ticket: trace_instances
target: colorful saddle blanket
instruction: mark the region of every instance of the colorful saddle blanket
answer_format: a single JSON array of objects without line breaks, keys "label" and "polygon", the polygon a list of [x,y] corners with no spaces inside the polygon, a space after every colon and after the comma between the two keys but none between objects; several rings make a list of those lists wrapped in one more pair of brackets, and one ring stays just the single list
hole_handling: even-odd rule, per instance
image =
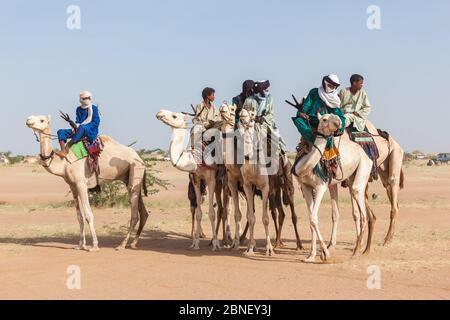
[{"label": "colorful saddle blanket", "polygon": [[81,160],[82,159],[87,158],[88,166],[91,173],[94,172],[98,174],[99,172],[98,159],[104,147],[103,143],[100,137],[97,137],[93,143],[91,143],[86,139],[74,144],[70,148],[77,160]]},{"label": "colorful saddle blanket", "polygon": [[365,132],[360,132],[353,128],[349,126],[348,130],[351,140],[359,144],[373,162],[371,174],[370,181],[377,180],[378,178],[377,164],[377,160],[379,157],[379,152],[376,144],[374,140],[372,135],[368,132],[364,131]]}]

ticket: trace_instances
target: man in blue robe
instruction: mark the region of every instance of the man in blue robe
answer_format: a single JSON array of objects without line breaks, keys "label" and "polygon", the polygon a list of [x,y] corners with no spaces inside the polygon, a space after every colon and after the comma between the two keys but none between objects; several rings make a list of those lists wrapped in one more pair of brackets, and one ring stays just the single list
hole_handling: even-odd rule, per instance
[{"label": "man in blue robe", "polygon": [[62,152],[57,153],[62,157],[66,156],[68,152],[66,145],[68,139],[71,139],[71,145],[81,141],[84,137],[91,143],[93,143],[97,137],[99,131],[100,119],[98,107],[92,104],[92,94],[87,91],[80,92],[80,101],[81,105],[76,109],[76,118],[77,130],[69,129],[62,129],[57,131],[58,138]]}]

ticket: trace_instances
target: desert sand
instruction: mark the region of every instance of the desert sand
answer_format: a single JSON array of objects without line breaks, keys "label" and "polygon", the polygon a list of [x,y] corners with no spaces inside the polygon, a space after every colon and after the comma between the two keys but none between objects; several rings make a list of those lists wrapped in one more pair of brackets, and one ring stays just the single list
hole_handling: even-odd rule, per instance
[{"label": "desert sand", "polygon": [[[289,213],[282,233],[286,248],[277,250],[274,257],[265,257],[260,205],[257,209],[257,235],[258,250],[254,257],[249,258],[242,255],[244,247],[239,251],[224,250],[212,252],[207,239],[201,241],[201,251],[189,251],[191,223],[187,197],[187,174],[173,169],[169,163],[161,162],[157,166],[161,176],[172,183],[171,187],[147,198],[146,203],[151,213],[138,250],[115,251],[125,233],[129,217],[129,208],[94,209],[95,220],[101,251],[92,253],[73,250],[78,241],[79,228],[74,209],[66,204],[72,197],[62,179],[50,175],[37,165],[21,165],[0,167],[0,299],[423,299],[450,299],[450,166],[426,167],[423,162],[409,163],[405,166],[406,186],[400,193],[400,212],[394,242],[386,248],[381,245],[389,224],[389,207],[387,197],[379,181],[371,185],[371,193],[377,193],[379,198],[371,201],[377,219],[374,251],[367,257],[352,257],[355,232],[347,190],[340,189],[341,220],[339,228],[337,249],[332,252],[332,260],[327,263],[306,264],[302,262],[309,250],[311,237],[305,205],[300,190],[296,189],[296,208],[305,251],[295,251],[295,239]],[[325,199],[320,212],[320,225],[324,235],[328,238],[331,230],[331,212],[329,200]],[[66,286],[68,266],[79,266],[81,273],[81,290],[71,290]],[[381,289],[367,289],[368,266],[378,266],[381,272]],[[211,233],[208,215],[203,215],[203,227],[208,237]],[[231,210],[230,222],[234,232],[234,218]],[[275,234],[271,220],[271,235]]]}]

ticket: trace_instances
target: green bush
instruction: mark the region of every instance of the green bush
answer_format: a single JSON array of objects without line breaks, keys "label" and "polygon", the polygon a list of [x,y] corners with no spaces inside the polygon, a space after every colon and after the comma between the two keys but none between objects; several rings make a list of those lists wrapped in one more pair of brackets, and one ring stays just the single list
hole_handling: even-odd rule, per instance
[{"label": "green bush", "polygon": [[[101,192],[94,192],[90,194],[90,201],[91,205],[98,208],[127,207],[130,205],[130,201],[126,187],[121,181],[117,181],[103,183],[101,187]],[[151,159],[147,159],[143,159],[147,168],[146,183],[148,190],[148,195],[152,195],[158,193],[161,188],[167,189],[170,184],[168,181],[156,177],[156,173],[160,172],[154,169],[155,163]],[[145,151],[142,151],[138,154],[142,157]]]}]

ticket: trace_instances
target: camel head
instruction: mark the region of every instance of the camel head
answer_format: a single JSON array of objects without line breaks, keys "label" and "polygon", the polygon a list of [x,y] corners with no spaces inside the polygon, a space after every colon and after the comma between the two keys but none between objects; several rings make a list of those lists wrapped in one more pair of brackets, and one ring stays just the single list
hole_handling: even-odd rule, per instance
[{"label": "camel head", "polygon": [[254,127],[255,122],[254,121],[256,116],[256,112],[252,110],[242,109],[242,110],[240,113],[240,121],[243,126],[247,128]]},{"label": "camel head", "polygon": [[319,125],[318,126],[318,132],[327,137],[333,135],[336,131],[340,129],[342,124],[341,119],[337,116],[333,114],[326,114],[322,116],[322,115],[318,114]]},{"label": "camel head", "polygon": [[227,103],[223,103],[220,108],[219,111],[222,119],[226,122],[234,125],[236,114],[236,109],[237,109],[236,105],[228,105]]},{"label": "camel head", "polygon": [[27,118],[26,125],[34,131],[37,132],[43,132],[47,129],[48,129],[50,125],[51,117],[50,115],[46,116],[31,116]]},{"label": "camel head", "polygon": [[156,118],[164,123],[169,126],[173,128],[187,129],[188,125],[189,115],[184,114],[170,111],[166,110],[161,110],[156,114]]}]

